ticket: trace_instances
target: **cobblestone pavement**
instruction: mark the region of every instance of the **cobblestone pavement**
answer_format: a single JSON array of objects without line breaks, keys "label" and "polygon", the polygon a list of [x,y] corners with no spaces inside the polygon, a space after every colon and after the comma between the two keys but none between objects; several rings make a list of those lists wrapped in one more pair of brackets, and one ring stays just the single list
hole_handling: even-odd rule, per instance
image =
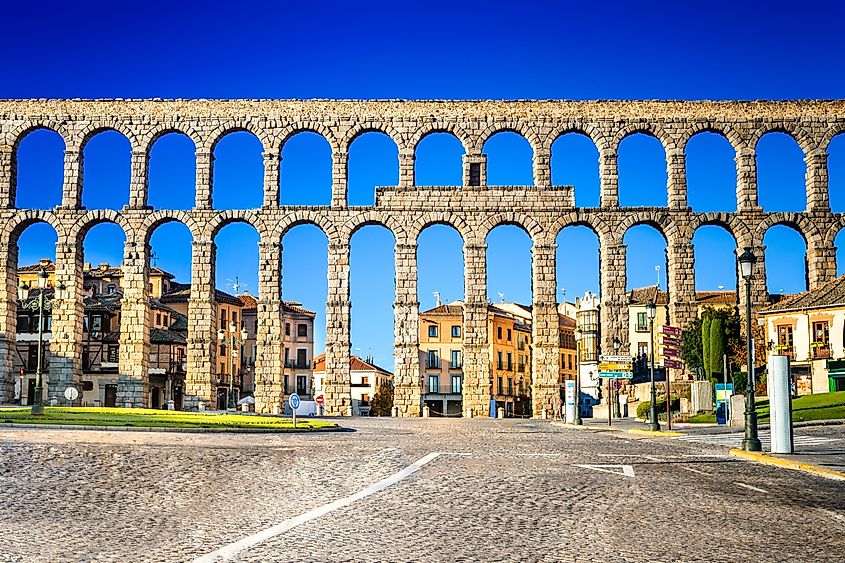
[{"label": "cobblestone pavement", "polygon": [[[842,561],[845,550],[845,483],[728,458],[724,446],[621,433],[565,428],[544,421],[403,419],[358,419],[342,422],[355,432],[297,435],[237,435],[3,429],[0,437],[0,561],[189,561],[291,518],[353,494],[435,452],[442,454],[391,487],[297,526],[234,555],[236,561],[712,561]],[[843,437],[844,427],[822,430],[823,435]],[[578,465],[630,465],[601,471]]]}]

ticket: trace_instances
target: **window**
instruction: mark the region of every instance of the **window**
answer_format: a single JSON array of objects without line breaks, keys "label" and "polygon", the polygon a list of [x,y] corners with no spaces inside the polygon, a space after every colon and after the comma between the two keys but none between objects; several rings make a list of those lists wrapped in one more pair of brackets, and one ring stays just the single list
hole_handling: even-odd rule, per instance
[{"label": "window", "polygon": [[220,368],[219,372],[220,374],[224,374],[226,370],[225,368],[226,364],[223,362],[220,363]]},{"label": "window", "polygon": [[502,338],[502,327],[500,326],[498,327],[497,328],[497,339],[501,340]]},{"label": "window", "polygon": [[507,329],[507,338],[506,338],[508,342],[510,342],[512,338],[512,333],[511,329]]},{"label": "window", "polygon": [[499,394],[502,394],[503,388],[502,382],[503,380],[501,376],[500,376],[498,377],[497,378],[497,389]]},{"label": "window", "polygon": [[451,392],[455,394],[460,394],[462,391],[462,376],[458,375],[451,375]]},{"label": "window", "polygon": [[512,353],[508,351],[507,356],[507,370],[512,372],[513,368]]},{"label": "window", "polygon": [[429,350],[427,360],[427,368],[439,368],[440,366],[438,351],[434,350]]},{"label": "window", "polygon": [[227,314],[227,310],[225,309],[221,309],[220,312],[220,320],[221,324],[219,328],[224,329],[226,328]]},{"label": "window", "polygon": [[428,393],[439,393],[439,375],[428,375]]},{"label": "window", "polygon": [[308,368],[307,349],[297,349],[297,368]]},{"label": "window", "polygon": [[284,379],[284,393],[287,394],[289,393],[290,386],[289,385],[289,379],[287,375],[285,375],[283,379]]},{"label": "window", "polygon": [[38,344],[31,344],[28,349],[27,364],[27,370],[33,371],[36,370],[37,366]]},{"label": "window", "polygon": [[91,320],[91,332],[100,332],[102,329],[102,317],[99,315],[92,315]]},{"label": "window", "polygon": [[567,354],[568,362],[568,369],[573,369],[573,354]]},{"label": "window", "polygon": [[369,378],[366,376],[362,376],[362,385],[368,385],[369,383]]},{"label": "window", "polygon": [[470,163],[469,172],[469,186],[481,186],[481,163]]},{"label": "window", "polygon": [[108,346],[108,361],[112,363],[118,363],[118,356],[119,346]]},{"label": "window", "polygon": [[297,394],[303,395],[307,395],[307,377],[304,375],[296,375],[296,386]]},{"label": "window", "polygon": [[[31,317],[27,315],[21,315],[17,317],[16,330],[19,333],[29,333],[34,332],[33,328],[38,328],[37,327],[37,321],[33,323]],[[32,325],[36,325],[35,327]]]},{"label": "window", "polygon": [[225,344],[221,344],[220,347],[220,354],[221,356],[225,356],[227,351],[227,348]]},{"label": "window", "polygon": [[297,327],[297,336],[302,337],[307,337],[308,335],[308,328],[307,324],[304,324],[300,323]]},{"label": "window", "polygon": [[502,352],[498,350],[497,355],[497,369],[501,370],[502,368],[503,370],[503,359]]},{"label": "window", "polygon": [[360,402],[361,407],[362,406],[368,406],[369,404],[369,395],[367,394],[362,394]]},{"label": "window", "polygon": [[647,358],[649,351],[649,346],[647,342],[639,342],[637,346],[637,355],[640,357]]},{"label": "window", "polygon": [[451,330],[451,336],[454,338],[459,338],[461,335],[461,326],[459,325],[452,325]]},{"label": "window", "polygon": [[511,377],[507,378],[507,394],[509,395],[513,395],[513,381]]},{"label": "window", "polygon": [[286,347],[284,353],[284,363],[285,367],[290,367],[290,348]]},{"label": "window", "polygon": [[107,293],[110,295],[115,293],[116,288],[115,284],[109,284],[107,288]]},{"label": "window", "polygon": [[161,315],[160,313],[156,313],[156,325],[159,326],[161,325]]},{"label": "window", "polygon": [[451,350],[450,365],[450,369],[458,369],[462,368],[461,357],[461,350]]},{"label": "window", "polygon": [[813,359],[823,359],[830,358],[829,333],[829,321],[816,321],[812,323],[812,337],[811,341],[812,355]]},{"label": "window", "polygon": [[437,325],[429,325],[428,330],[428,334],[429,338],[436,338],[437,336]]},{"label": "window", "polygon": [[792,325],[781,325],[777,327],[778,337],[778,341],[777,350],[779,354],[786,355],[791,357],[794,356],[794,350],[793,329]]},{"label": "window", "polygon": [[637,318],[636,331],[641,332],[648,331],[647,312],[637,312]]},{"label": "window", "polygon": [[236,324],[237,324],[238,315],[237,312],[233,311],[231,315],[232,322]]},{"label": "window", "polygon": [[83,346],[82,361],[83,366],[83,370],[86,371],[90,369],[90,352],[88,346]]}]

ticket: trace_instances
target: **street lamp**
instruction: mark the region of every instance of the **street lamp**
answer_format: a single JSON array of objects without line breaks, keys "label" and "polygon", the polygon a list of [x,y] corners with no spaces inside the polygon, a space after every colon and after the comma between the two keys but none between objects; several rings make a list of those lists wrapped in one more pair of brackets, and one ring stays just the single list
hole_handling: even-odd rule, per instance
[{"label": "street lamp", "polygon": [[746,292],[746,326],[747,348],[747,379],[745,425],[745,434],[742,447],[746,451],[762,451],[761,443],[758,437],[755,398],[755,386],[752,356],[752,338],[751,333],[752,329],[751,292],[751,280],[753,276],[753,267],[757,260],[750,247],[744,247],[744,252],[738,258],[741,274],[745,282]]},{"label": "street lamp", "polygon": [[650,419],[649,428],[653,431],[659,431],[660,429],[657,412],[654,366],[654,320],[656,316],[656,306],[653,301],[649,301],[646,306],[647,310],[647,316],[649,320],[650,332],[649,355],[650,353],[650,381],[651,385],[650,396]]},{"label": "street lamp", "polygon": [[580,352],[581,346],[580,346],[583,336],[583,331],[579,328],[576,327],[574,331],[574,337],[576,342],[575,367],[575,411],[573,424],[578,425],[582,425],[580,402]]},{"label": "street lamp", "polygon": [[[621,409],[619,403],[618,392],[613,402],[613,416],[617,418],[621,418]],[[618,337],[614,336],[612,344],[614,351],[614,355],[618,356],[622,345],[622,343]],[[616,390],[615,381],[611,381],[615,392]]]},{"label": "street lamp", "polygon": [[[233,320],[229,325],[229,330],[230,336],[229,341],[231,353],[231,369],[229,379],[229,387],[227,401],[227,410],[235,408],[234,395],[234,378],[237,367],[237,363],[238,352],[236,347],[246,342],[248,334],[245,328],[240,331],[240,340],[236,338],[237,330],[237,325]],[[221,343],[226,341],[225,331],[221,328],[218,332],[218,339]]]},{"label": "street lamp", "polygon": [[[35,395],[31,409],[32,414],[36,416],[44,416],[44,409],[42,399],[43,387],[42,364],[43,318],[45,309],[52,310],[52,304],[50,300],[45,303],[44,293],[48,283],[48,272],[42,267],[38,273],[36,285],[39,292],[37,302],[27,303],[30,296],[30,285],[22,282],[18,289],[18,295],[21,308],[33,310],[38,312],[38,328],[37,359],[35,389]],[[65,285],[61,284],[56,289],[63,289]]]}]

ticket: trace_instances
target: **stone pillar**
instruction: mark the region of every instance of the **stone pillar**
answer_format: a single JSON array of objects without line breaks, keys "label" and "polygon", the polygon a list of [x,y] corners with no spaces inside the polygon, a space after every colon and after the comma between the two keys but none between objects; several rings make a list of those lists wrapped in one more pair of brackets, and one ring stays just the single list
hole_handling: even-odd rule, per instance
[{"label": "stone pillar", "polygon": [[264,164],[264,194],[263,207],[278,207],[280,203],[280,176],[281,156],[279,152],[275,151],[266,151],[262,153]]},{"label": "stone pillar", "polygon": [[16,182],[16,166],[14,152],[12,146],[4,146],[0,148],[0,208],[15,208]]},{"label": "stone pillar", "polygon": [[212,209],[213,170],[214,156],[212,152],[201,150],[197,150],[195,154],[196,164],[196,186],[195,191],[196,201],[195,205],[197,209]]},{"label": "stone pillar", "polygon": [[332,191],[331,206],[337,208],[347,207],[348,171],[348,152],[335,150],[332,153]]},{"label": "stone pillar", "polygon": [[807,211],[813,211],[830,212],[828,177],[828,160],[829,154],[823,150],[819,150],[808,155],[805,159],[806,169],[806,173],[805,177],[806,185]]},{"label": "stone pillar", "polygon": [[398,187],[413,187],[415,184],[415,152],[414,147],[405,147],[400,150],[398,155],[399,161],[399,174]]},{"label": "stone pillar", "polygon": [[685,154],[684,150],[679,148],[668,149],[666,156],[667,160],[668,200],[668,207],[671,209],[683,209],[687,207],[687,188]]},{"label": "stone pillar", "polygon": [[737,211],[751,211],[759,209],[758,203],[757,174],[756,151],[752,148],[741,148],[735,155],[737,183]]},{"label": "stone pillar", "polygon": [[217,323],[217,308],[214,289],[216,246],[212,240],[203,239],[192,242],[192,282],[188,308],[187,369],[183,405],[185,410],[194,410],[201,401],[207,407],[212,408],[216,407],[216,371],[215,362],[217,347],[216,327]]},{"label": "stone pillar", "polygon": [[[0,244],[0,256],[4,260],[5,283],[0,284],[0,321],[2,325],[0,335],[0,368],[2,375],[0,382],[0,403],[12,403],[14,395],[14,384],[19,375],[14,372],[14,359],[16,352],[16,322],[17,300],[17,261],[18,249],[16,244]],[[22,387],[21,394],[26,393],[26,388]]]},{"label": "stone pillar", "polygon": [[121,284],[124,294],[121,306],[119,348],[119,371],[116,402],[119,407],[129,402],[134,407],[149,408],[149,383],[148,364],[150,347],[149,340],[149,296],[148,285],[149,271],[148,267],[149,245],[143,246],[132,241],[126,241],[123,264],[123,279]]},{"label": "stone pillar", "polygon": [[473,416],[488,416],[490,400],[492,396],[492,373],[488,345],[488,314],[486,294],[486,244],[466,244],[464,248],[465,294],[465,303],[463,317],[463,355],[464,353],[462,398],[464,415],[471,411]]},{"label": "stone pillar", "polygon": [[144,151],[139,149],[133,149],[131,155],[131,166],[130,185],[129,208],[143,208],[147,206],[148,192],[148,182],[149,160],[148,154]]},{"label": "stone pillar", "polygon": [[284,400],[283,331],[281,281],[281,261],[282,249],[281,244],[261,241],[259,245],[259,294],[257,308],[257,318],[255,376],[255,412],[272,413],[275,404],[281,409]]},{"label": "stone pillar", "polygon": [[559,319],[556,300],[556,244],[534,244],[532,251],[532,291],[533,295],[532,320],[531,386],[532,392],[532,411],[535,418],[541,416],[543,409],[553,412],[556,397],[560,398],[559,367]]},{"label": "stone pillar", "polygon": [[476,154],[465,154],[462,156],[463,172],[463,186],[487,186],[487,155],[482,153]]},{"label": "stone pillar", "polygon": [[397,245],[395,249],[396,301],[394,305],[394,335],[395,365],[394,406],[398,407],[399,416],[420,416],[421,398],[420,364],[419,357],[419,306],[417,290],[417,244]]},{"label": "stone pillar", "polygon": [[606,241],[602,240],[600,244],[600,297],[601,301],[600,322],[600,353],[613,350],[613,338],[617,337],[622,344],[621,350],[630,350],[629,335],[628,308],[626,288],[626,246],[620,242],[615,240]]},{"label": "stone pillar", "polygon": [[62,207],[68,209],[76,209],[82,207],[82,152],[78,150],[66,150],[64,154],[64,173],[63,184]]},{"label": "stone pillar", "polygon": [[808,289],[813,290],[836,277],[836,247],[832,246],[815,246],[813,247],[808,247],[807,253],[808,281]]},{"label": "stone pillar", "polygon": [[62,403],[64,390],[69,386],[81,385],[84,305],[83,298],[83,260],[82,249],[71,241],[64,241],[60,239],[56,246],[56,261],[55,284],[57,288],[64,284],[64,290],[52,301],[52,322],[49,365],[49,374],[47,378],[48,398],[57,397]]},{"label": "stone pillar", "polygon": [[600,192],[600,202],[602,207],[619,207],[618,182],[618,154],[616,150],[604,148],[600,151],[599,158]]},{"label": "stone pillar", "polygon": [[547,147],[542,147],[534,149],[533,160],[533,178],[534,186],[541,187],[552,186],[551,167],[551,150]]},{"label": "stone pillar", "polygon": [[[667,246],[668,270],[669,324],[684,329],[696,318],[698,313],[695,288],[694,253],[693,245],[686,241],[672,243]],[[674,379],[683,374],[683,370],[674,370],[670,371],[670,378]]]},{"label": "stone pillar", "polygon": [[349,285],[350,263],[350,247],[347,240],[342,243],[330,243],[328,249],[328,297],[326,307],[326,341],[325,412],[327,416],[346,416],[351,405],[350,350],[350,300]]}]

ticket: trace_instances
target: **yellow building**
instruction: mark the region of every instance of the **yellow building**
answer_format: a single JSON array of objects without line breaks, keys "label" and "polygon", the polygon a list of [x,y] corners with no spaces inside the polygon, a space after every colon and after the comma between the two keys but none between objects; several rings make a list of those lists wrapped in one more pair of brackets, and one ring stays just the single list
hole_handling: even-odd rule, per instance
[{"label": "yellow building", "polygon": [[560,372],[559,383],[563,387],[565,380],[574,380],[576,371],[576,345],[574,333],[576,325],[575,319],[563,314],[559,314],[559,353],[560,357],[559,374]]}]

